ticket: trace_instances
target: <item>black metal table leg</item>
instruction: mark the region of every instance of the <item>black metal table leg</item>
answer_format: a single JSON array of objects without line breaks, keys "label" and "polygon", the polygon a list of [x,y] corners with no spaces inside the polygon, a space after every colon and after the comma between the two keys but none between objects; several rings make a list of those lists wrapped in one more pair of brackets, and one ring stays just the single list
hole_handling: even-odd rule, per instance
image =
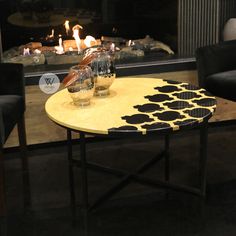
[{"label": "black metal table leg", "polygon": [[200,129],[200,154],[199,171],[199,175],[200,179],[199,180],[201,196],[201,202],[200,200],[201,206],[200,205],[202,217],[203,216],[204,216],[205,201],[206,191],[206,175],[207,153],[208,135],[208,125],[206,122]]},{"label": "black metal table leg", "polygon": [[[170,160],[169,149],[170,141],[170,137],[171,136],[167,135],[165,137],[165,181],[167,181],[167,183],[170,179]],[[166,199],[170,198],[169,197],[169,191],[167,188],[166,193]]]},{"label": "black metal table leg", "polygon": [[86,143],[85,134],[84,132],[80,132],[80,153],[81,167],[81,171],[82,189],[82,207],[84,212],[85,230],[87,233],[88,225],[88,190],[87,177],[87,173],[86,156]]},{"label": "black metal table leg", "polygon": [[73,220],[73,224],[75,225],[76,219],[76,200],[75,195],[74,180],[74,176],[73,163],[72,158],[73,160],[72,147],[72,141],[71,130],[69,129],[67,129],[67,144],[68,162],[68,167],[69,177],[70,195],[70,201],[72,216]]},{"label": "black metal table leg", "polygon": [[27,148],[26,137],[25,122],[24,115],[17,124],[18,134],[20,148],[20,152],[22,165],[23,183],[23,188],[24,204],[24,208],[25,212],[28,212],[30,210],[31,206],[31,196],[30,183],[29,168],[28,157]]},{"label": "black metal table leg", "polygon": [[168,181],[169,181],[170,177],[170,161],[169,156],[170,158],[169,151],[169,143],[170,145],[169,135],[166,135],[165,138],[165,180]]},{"label": "black metal table leg", "polygon": [[[200,127],[200,141],[199,176],[199,187],[194,187],[171,183],[170,180],[170,156],[169,152],[170,146],[170,136],[168,133],[165,137],[164,146],[165,150],[161,153],[152,159],[147,161],[132,173],[126,171],[102,166],[93,163],[87,162],[86,157],[86,141],[84,132],[80,132],[80,160],[73,159],[72,154],[71,131],[72,130],[68,130],[67,136],[68,140],[68,158],[72,164],[69,166],[70,177],[71,193],[71,200],[73,209],[75,212],[75,199],[74,182],[73,169],[72,165],[77,166],[81,168],[82,203],[82,207],[84,219],[85,232],[87,232],[88,226],[88,211],[95,208],[106,200],[107,200],[115,193],[125,186],[132,180],[139,183],[150,186],[155,187],[162,188],[166,189],[166,196],[168,199],[169,190],[180,191],[188,193],[199,196],[201,204],[200,210],[203,216],[204,214],[204,204],[206,192],[206,170],[207,154],[208,124],[204,122]],[[87,168],[98,170],[113,174],[117,176],[123,177],[116,186],[114,186],[106,192],[99,197],[92,205],[89,205],[88,196],[88,191]],[[161,181],[149,178],[142,175],[142,173],[157,161],[162,159],[163,156],[165,159],[165,171],[164,175],[165,181]]]}]

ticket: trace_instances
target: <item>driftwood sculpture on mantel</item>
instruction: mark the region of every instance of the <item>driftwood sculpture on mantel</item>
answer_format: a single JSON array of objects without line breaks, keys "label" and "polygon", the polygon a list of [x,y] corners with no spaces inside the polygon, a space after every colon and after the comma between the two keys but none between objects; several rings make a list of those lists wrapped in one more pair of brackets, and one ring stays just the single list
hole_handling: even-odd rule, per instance
[{"label": "driftwood sculpture on mantel", "polygon": [[153,51],[154,50],[161,50],[165,51],[169,54],[174,54],[170,47],[162,42],[155,40],[148,35],[145,38],[141,39],[134,40],[132,41],[133,45],[132,47],[136,49],[147,50]]},{"label": "driftwood sculpture on mantel", "polygon": [[[174,54],[174,53],[170,47],[164,43],[160,41],[158,41],[152,38],[148,35],[145,36],[147,37],[140,39],[133,40],[129,40],[119,37],[112,37],[102,36],[101,39],[102,42],[111,42],[115,43],[119,45],[125,44],[126,46],[126,47],[122,47],[121,45],[121,50],[127,47],[130,47],[134,50],[143,50],[144,52],[151,51],[162,50],[168,53],[169,54]],[[124,49],[127,51],[129,51],[129,49]]]}]

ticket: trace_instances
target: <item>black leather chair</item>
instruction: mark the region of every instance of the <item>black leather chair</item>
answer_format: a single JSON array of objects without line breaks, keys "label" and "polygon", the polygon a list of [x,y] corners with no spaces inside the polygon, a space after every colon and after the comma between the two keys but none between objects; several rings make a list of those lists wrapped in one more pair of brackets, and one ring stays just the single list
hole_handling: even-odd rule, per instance
[{"label": "black leather chair", "polygon": [[26,153],[26,137],[24,117],[25,107],[25,86],[24,81],[23,66],[20,64],[0,63],[0,218],[6,216],[7,211],[6,202],[6,197],[4,175],[4,163],[3,146],[11,132],[17,123],[19,142],[21,152],[22,168],[24,192],[24,200],[25,206],[30,204],[29,183],[28,169],[28,165]]},{"label": "black leather chair", "polygon": [[227,41],[216,44],[203,47],[196,49],[196,59],[198,75],[199,85],[207,90],[213,94],[213,95],[233,101],[236,101],[236,39],[231,41]]}]

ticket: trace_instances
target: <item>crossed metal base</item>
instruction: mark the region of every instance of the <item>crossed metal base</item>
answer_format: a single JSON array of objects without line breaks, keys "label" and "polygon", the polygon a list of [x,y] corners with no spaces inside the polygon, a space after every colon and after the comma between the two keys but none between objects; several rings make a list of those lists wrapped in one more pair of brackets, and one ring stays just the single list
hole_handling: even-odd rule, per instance
[{"label": "crossed metal base", "polygon": [[[74,165],[81,168],[82,200],[81,206],[84,211],[85,217],[87,217],[88,211],[92,210],[99,206],[127,185],[132,181],[134,181],[144,185],[148,185],[148,186],[166,189],[170,189],[187,193],[198,196],[200,197],[202,208],[204,204],[206,184],[206,172],[207,150],[207,142],[208,136],[207,127],[207,123],[204,123],[199,127],[200,131],[199,176],[199,187],[194,187],[171,183],[170,180],[170,170],[169,146],[170,142],[169,138],[171,134],[165,134],[165,141],[164,150],[158,155],[149,160],[144,163],[133,172],[131,173],[124,170],[116,169],[90,162],[86,161],[86,140],[84,132],[79,132],[80,136],[80,160],[73,159],[72,146],[71,129],[67,129],[68,153],[69,167],[69,171],[70,191],[72,212],[75,220],[76,212],[76,202],[74,184],[74,171],[73,173]],[[87,169],[91,169],[95,171],[100,171],[117,176],[117,177],[121,177],[120,181],[114,186],[105,192],[93,203],[89,203],[88,192]],[[164,158],[165,161],[164,181],[154,179],[140,175],[143,173],[150,167],[157,162]]]}]

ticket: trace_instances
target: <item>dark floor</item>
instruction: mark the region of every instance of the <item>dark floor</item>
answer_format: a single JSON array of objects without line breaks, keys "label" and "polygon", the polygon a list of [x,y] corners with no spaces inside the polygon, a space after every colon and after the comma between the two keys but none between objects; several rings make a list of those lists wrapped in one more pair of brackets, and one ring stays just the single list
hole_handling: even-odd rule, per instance
[{"label": "dark floor", "polygon": [[[165,192],[136,184],[132,183],[114,197],[110,201],[89,214],[88,235],[94,236],[103,235],[131,236],[145,235],[176,236],[180,235],[193,236],[202,235],[226,236],[236,235],[236,126],[223,126],[209,129],[207,196],[205,208],[205,218],[200,214],[198,198],[191,195],[169,191],[169,199],[165,199]],[[80,170],[76,170],[76,190],[78,206],[76,221],[76,227],[72,226],[72,219],[69,204],[69,192],[68,169],[66,151],[66,146],[53,147],[29,150],[30,174],[32,201],[31,209],[24,214],[22,200],[22,186],[20,168],[20,161],[15,153],[8,153],[5,160],[6,170],[7,194],[9,214],[8,219],[8,236],[22,235],[26,236],[79,235],[85,235],[82,226],[82,214],[79,207],[80,199]],[[148,157],[152,157],[163,145],[163,139],[155,139],[141,140],[134,141],[118,140],[89,143],[88,148],[88,159],[125,169],[132,170]],[[171,179],[176,182],[192,185],[197,184],[198,151],[199,143],[198,130],[174,135],[171,140]],[[89,171],[89,196],[92,201],[105,189],[117,182],[118,178],[95,172]],[[154,166],[148,171],[146,175],[162,178],[163,174],[163,165],[162,161]],[[77,145],[75,151],[79,149]]]}]

